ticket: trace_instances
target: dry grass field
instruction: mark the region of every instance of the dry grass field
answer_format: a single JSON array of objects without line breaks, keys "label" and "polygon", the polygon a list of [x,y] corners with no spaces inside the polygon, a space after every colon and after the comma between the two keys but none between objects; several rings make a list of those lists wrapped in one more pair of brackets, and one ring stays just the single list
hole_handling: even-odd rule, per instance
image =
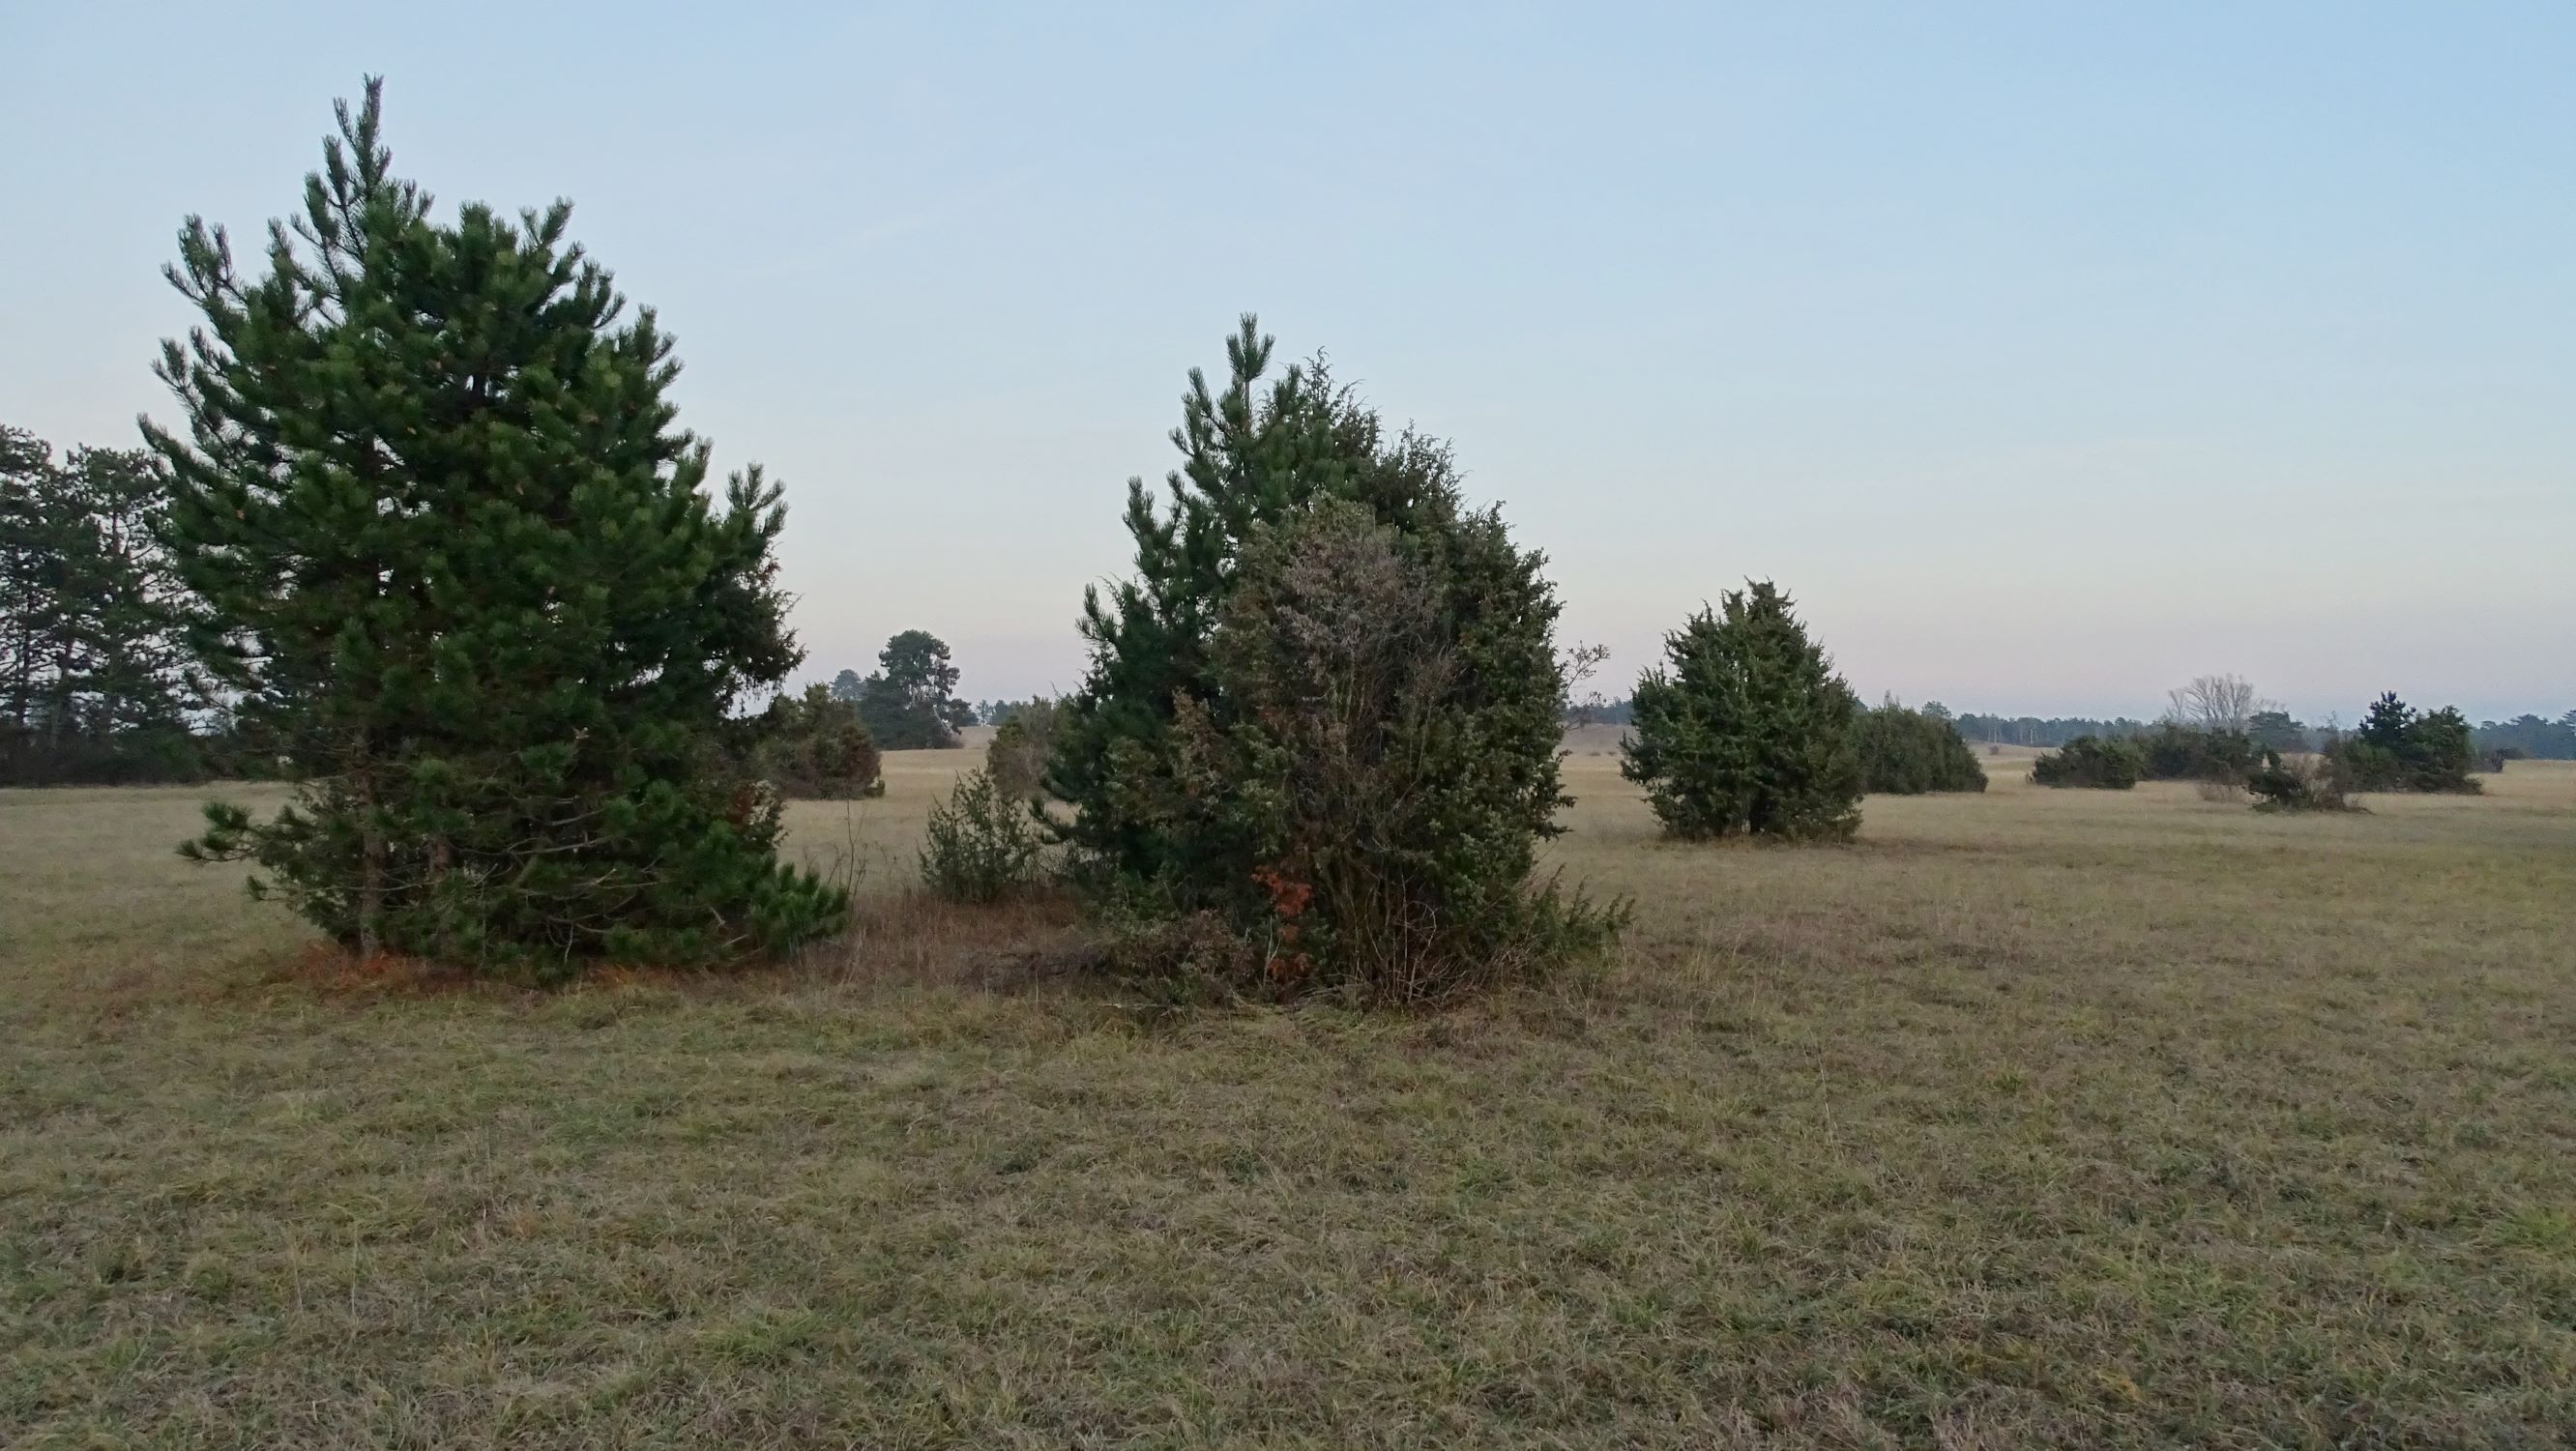
[{"label": "dry grass field", "polygon": [[2518,763],[2479,800],[2374,799],[2366,817],[2271,818],[2174,788],[1871,801],[1856,845],[1814,849],[1666,847],[1601,742],[1585,737],[1568,765],[1578,804],[1556,861],[1638,902],[1627,950],[1592,979],[1426,1016],[1162,1009],[1030,968],[1011,946],[1074,931],[1057,906],[977,916],[898,901],[925,805],[969,753],[895,755],[886,800],[797,810],[799,850],[862,872],[869,903],[848,943],[792,967],[719,981],[625,975],[546,995],[336,971],[281,911],[245,902],[232,869],[191,869],[171,855],[202,791],[0,792],[0,1444],[20,1446],[2012,1446],[2044,1444],[2540,1446],[2576,1432],[2576,768]]}]

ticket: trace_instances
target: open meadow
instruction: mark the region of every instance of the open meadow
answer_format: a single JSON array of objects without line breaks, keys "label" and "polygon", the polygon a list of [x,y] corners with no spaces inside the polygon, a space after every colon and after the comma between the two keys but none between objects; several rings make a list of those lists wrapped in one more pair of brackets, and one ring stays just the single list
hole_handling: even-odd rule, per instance
[{"label": "open meadow", "polygon": [[979,912],[904,897],[925,809],[974,752],[890,754],[884,800],[794,808],[795,851],[861,878],[858,928],[798,964],[729,979],[618,975],[547,994],[336,969],[285,909],[245,901],[238,871],[177,860],[205,789],[0,792],[0,1444],[19,1446],[1651,1446],[2563,1444],[2576,1429],[2576,766],[2517,762],[2479,798],[2371,798],[2368,816],[2275,818],[2159,783],[2127,793],[2035,790],[2009,753],[1986,796],[1872,799],[1848,847],[1667,846],[1598,731],[1571,743],[1569,831],[1549,852],[1571,877],[1636,898],[1636,923],[1617,959],[1587,980],[1424,1014],[1165,1008],[1058,970],[1075,919],[1055,903]]}]

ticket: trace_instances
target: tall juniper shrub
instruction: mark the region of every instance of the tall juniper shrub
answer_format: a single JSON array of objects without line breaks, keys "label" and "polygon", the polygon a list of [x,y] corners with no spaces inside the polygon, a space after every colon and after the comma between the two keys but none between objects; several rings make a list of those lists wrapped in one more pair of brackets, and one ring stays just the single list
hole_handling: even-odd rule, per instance
[{"label": "tall juniper shrub", "polygon": [[1790,599],[1765,580],[1722,596],[1722,614],[1704,610],[1667,638],[1667,664],[1648,670],[1635,689],[1633,731],[1623,747],[1622,774],[1645,787],[1650,805],[1669,834],[1688,840],[1740,833],[1788,839],[1847,838],[1858,828],[1863,781],[1856,735],[1857,699],[1795,617]]},{"label": "tall juniper shrub", "polygon": [[1127,522],[1136,543],[1136,575],[1085,604],[1093,667],[1060,719],[1047,786],[1076,812],[1057,827],[1071,848],[1073,875],[1095,900],[1191,941],[1190,962],[1248,988],[1285,994],[1322,990],[1374,1002],[1422,1001],[1507,977],[1539,974],[1608,942],[1622,914],[1531,881],[1538,843],[1554,830],[1563,685],[1552,642],[1558,606],[1537,553],[1516,548],[1496,511],[1465,506],[1448,449],[1414,433],[1390,434],[1319,362],[1270,374],[1271,343],[1248,316],[1228,347],[1231,379],[1218,393],[1194,370],[1175,442],[1184,456],[1162,509],[1140,481],[1131,483]]}]

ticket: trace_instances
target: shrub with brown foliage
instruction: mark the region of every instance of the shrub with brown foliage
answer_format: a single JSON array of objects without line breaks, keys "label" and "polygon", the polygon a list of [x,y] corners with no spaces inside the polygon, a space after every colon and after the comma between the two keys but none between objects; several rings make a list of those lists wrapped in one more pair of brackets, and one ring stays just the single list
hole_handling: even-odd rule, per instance
[{"label": "shrub with brown foliage", "polygon": [[1359,1000],[1409,1002],[1548,968],[1609,940],[1620,915],[1530,881],[1539,841],[1554,831],[1565,684],[1553,637],[1559,607],[1536,552],[1517,548],[1496,511],[1467,507],[1446,445],[1409,432],[1393,434],[1319,363],[1264,380],[1272,345],[1249,317],[1228,347],[1231,380],[1221,391],[1194,372],[1175,440],[1185,457],[1160,505],[1139,480],[1131,484],[1127,523],[1137,548],[1134,576],[1087,598],[1083,627],[1094,653],[1085,686],[1067,702],[1046,776],[1074,881],[1098,908],[1154,932],[1214,921],[1247,945],[1241,980],[1282,993],[1324,990]]},{"label": "shrub with brown foliage", "polygon": [[1172,810],[1194,834],[1248,864],[1228,916],[1248,943],[1255,988],[1284,993],[1323,988],[1374,1001],[1416,1002],[1535,972],[1608,938],[1619,914],[1527,884],[1545,811],[1555,806],[1552,765],[1557,696],[1534,557],[1517,552],[1492,514],[1460,516],[1448,533],[1424,537],[1379,524],[1359,505],[1333,501],[1255,535],[1212,640],[1212,672],[1224,710],[1191,696],[1177,703]]},{"label": "shrub with brown foliage", "polygon": [[2333,753],[2287,756],[2267,750],[2261,763],[2246,777],[2245,788],[2254,798],[2255,810],[2279,812],[2339,812],[2364,810],[2351,797],[2352,786],[2346,763]]}]

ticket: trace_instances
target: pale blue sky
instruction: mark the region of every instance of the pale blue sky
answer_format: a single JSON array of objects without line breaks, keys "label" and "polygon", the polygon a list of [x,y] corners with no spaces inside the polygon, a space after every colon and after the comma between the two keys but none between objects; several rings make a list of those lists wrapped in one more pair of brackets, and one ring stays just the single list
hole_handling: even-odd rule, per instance
[{"label": "pale blue sky", "polygon": [[1611,643],[1622,684],[1687,610],[1750,574],[1782,580],[1860,689],[2018,713],[2149,713],[2187,675],[2233,669],[2311,717],[2352,716],[2382,687],[2483,715],[2576,706],[2576,15],[2570,4],[1500,6],[356,5],[0,5],[0,417],[64,442],[132,442],[137,411],[171,412],[148,364],[189,315],[156,275],[189,211],[249,234],[292,206],[338,97],[381,70],[397,164],[447,203],[576,201],[575,232],[681,339],[683,422],[714,438],[721,467],[764,460],[790,487],[786,567],[814,674],[869,661],[887,633],[919,625],[951,640],[977,697],[1074,684],[1080,587],[1127,565],[1117,514],[1127,476],[1162,477],[1183,374],[1251,307],[1292,355],[1324,347],[1387,413],[1454,439],[1473,488],[1553,557],[1570,635]]}]

